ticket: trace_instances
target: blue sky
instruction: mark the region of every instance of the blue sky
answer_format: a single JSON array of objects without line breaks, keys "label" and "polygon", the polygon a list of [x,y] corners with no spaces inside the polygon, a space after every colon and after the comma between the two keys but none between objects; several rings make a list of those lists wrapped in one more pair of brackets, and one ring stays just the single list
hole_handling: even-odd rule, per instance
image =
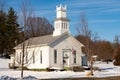
[{"label": "blue sky", "polygon": [[63,5],[67,4],[67,16],[70,20],[70,30],[73,35],[77,34],[76,33],[76,30],[75,25],[79,23],[80,21],[80,13],[83,12],[87,15],[86,16],[88,22],[88,26],[91,31],[94,32],[98,33],[98,36],[101,38],[99,39],[113,41],[115,35],[120,35],[120,0],[6,0],[8,5],[13,7],[17,12],[18,13],[20,13],[20,6],[22,1],[27,1],[29,5],[33,7],[35,15],[41,17],[46,17],[52,24],[56,16],[56,11],[55,13],[56,7],[56,5],[62,4]]}]

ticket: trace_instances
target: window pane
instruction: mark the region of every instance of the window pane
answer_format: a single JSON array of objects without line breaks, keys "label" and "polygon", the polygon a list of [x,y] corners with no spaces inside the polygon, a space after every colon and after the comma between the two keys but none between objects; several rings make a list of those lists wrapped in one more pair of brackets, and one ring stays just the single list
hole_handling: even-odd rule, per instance
[{"label": "window pane", "polygon": [[57,50],[54,50],[54,63],[57,63]]},{"label": "window pane", "polygon": [[74,63],[76,63],[76,51],[74,51]]},{"label": "window pane", "polygon": [[33,65],[35,62],[35,51],[33,51]]},{"label": "window pane", "polygon": [[40,62],[42,65],[42,51],[40,51]]}]

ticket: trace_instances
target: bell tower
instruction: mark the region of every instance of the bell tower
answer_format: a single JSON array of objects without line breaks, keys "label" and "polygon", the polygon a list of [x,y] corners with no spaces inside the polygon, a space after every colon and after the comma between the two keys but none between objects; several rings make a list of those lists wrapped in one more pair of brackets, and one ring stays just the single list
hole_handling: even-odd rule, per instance
[{"label": "bell tower", "polygon": [[53,36],[57,36],[60,35],[65,32],[69,32],[69,20],[67,18],[66,12],[66,8],[67,8],[65,4],[65,6],[59,5],[61,6],[56,6],[56,18],[54,22],[54,27]]}]

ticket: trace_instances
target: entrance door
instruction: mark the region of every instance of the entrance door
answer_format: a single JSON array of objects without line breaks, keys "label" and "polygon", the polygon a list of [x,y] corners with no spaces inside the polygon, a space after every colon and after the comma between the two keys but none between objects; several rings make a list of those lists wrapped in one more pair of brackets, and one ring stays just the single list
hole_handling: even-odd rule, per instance
[{"label": "entrance door", "polygon": [[69,60],[69,51],[63,51],[63,67],[69,67],[69,63],[70,65]]}]

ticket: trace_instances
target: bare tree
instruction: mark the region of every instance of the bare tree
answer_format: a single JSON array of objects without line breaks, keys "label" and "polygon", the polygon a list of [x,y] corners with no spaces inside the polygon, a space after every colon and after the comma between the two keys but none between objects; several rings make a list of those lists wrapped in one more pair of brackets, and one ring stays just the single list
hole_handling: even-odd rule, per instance
[{"label": "bare tree", "polygon": [[97,34],[93,34],[92,32],[88,27],[88,23],[84,12],[82,12],[80,18],[81,16],[80,20],[80,24],[79,24],[77,28],[76,26],[76,30],[78,34],[76,37],[80,42],[84,44],[83,52],[86,54],[87,58],[90,63],[91,69],[91,75],[93,75],[93,69],[92,71],[93,67],[92,68],[93,64],[91,57],[92,58],[94,52],[93,51],[94,46],[95,46],[93,42],[97,40],[98,37]]},{"label": "bare tree", "polygon": [[120,46],[118,46],[115,50],[114,60],[115,60],[113,64],[117,66],[120,66]]},{"label": "bare tree", "polygon": [[0,0],[0,12],[2,9],[3,11],[6,6],[6,0]]},{"label": "bare tree", "polygon": [[[19,60],[21,60],[20,65],[21,63],[21,77],[23,77],[23,69],[25,65],[25,59],[27,59],[29,46],[31,43],[30,39],[29,41],[28,39],[27,45],[25,41],[27,39],[26,32],[27,34],[26,30],[27,32],[27,21],[28,17],[31,17],[32,15],[33,10],[32,7],[29,7],[27,2],[23,1],[25,2],[22,2],[21,6],[21,10],[22,14],[21,12],[22,21],[23,21],[21,25],[21,26],[23,30],[22,35],[20,38],[23,38],[21,39],[23,43],[22,43],[21,47],[22,51],[20,55],[22,56],[18,56],[22,59]],[[23,55],[21,55],[21,54],[22,54]],[[31,58],[31,57],[30,56],[30,58]],[[27,63],[28,63],[28,62],[27,61]]]},{"label": "bare tree", "polygon": [[15,55],[15,59],[16,67],[17,65],[20,69],[24,68],[28,68],[26,67],[35,62],[35,52],[37,52],[39,51],[34,48],[33,47],[31,51],[31,47],[33,38],[31,38],[27,40],[20,44],[15,47],[16,51],[16,53],[18,49],[20,51],[17,53]]},{"label": "bare tree", "polygon": [[84,51],[86,54],[89,60],[90,56],[90,45],[92,33],[88,28],[88,25],[85,14],[84,12],[81,13],[80,24],[79,23],[78,27],[76,27],[77,32],[79,37],[81,37],[83,40],[82,44],[83,43],[85,47],[84,48],[85,50]]},{"label": "bare tree", "polygon": [[114,60],[114,65],[120,66],[120,60],[119,62],[120,58],[120,38],[119,40],[120,36],[118,35],[116,35],[114,39],[113,47],[114,49],[114,58],[115,62]]},{"label": "bare tree", "polygon": [[27,29],[28,35],[28,37],[34,37],[46,35],[51,34],[53,31],[53,27],[52,26],[46,18],[38,17],[29,17],[27,23],[28,31]]},{"label": "bare tree", "polygon": [[120,46],[120,39],[119,41],[120,36],[118,35],[116,35],[114,39],[114,48],[116,48]]}]

